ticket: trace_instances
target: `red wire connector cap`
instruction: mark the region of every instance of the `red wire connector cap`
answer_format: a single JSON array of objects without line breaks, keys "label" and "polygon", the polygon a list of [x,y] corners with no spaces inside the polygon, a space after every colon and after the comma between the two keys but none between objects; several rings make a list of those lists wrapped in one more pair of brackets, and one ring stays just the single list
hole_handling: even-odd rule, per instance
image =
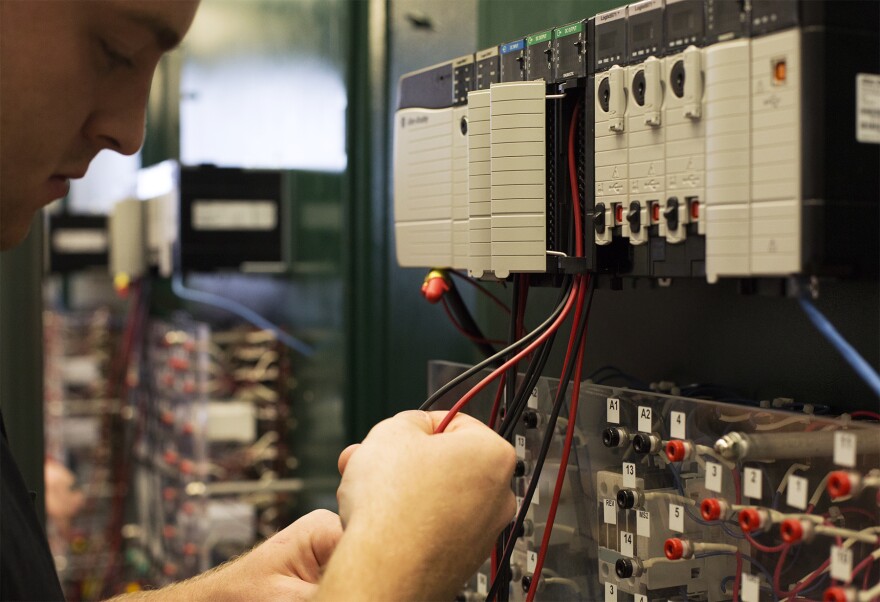
[{"label": "red wire connector cap", "polygon": [[671,440],[666,443],[665,452],[668,459],[672,462],[679,462],[684,460],[688,455],[689,447],[685,441],[677,440]]},{"label": "red wire connector cap", "polygon": [[847,595],[847,591],[843,587],[830,587],[826,589],[823,595],[823,602],[850,602],[851,598]]},{"label": "red wire connector cap", "polygon": [[722,513],[722,503],[716,498],[706,498],[701,502],[700,509],[701,514],[704,520],[711,521],[720,520]]},{"label": "red wire connector cap", "polygon": [[682,540],[678,538],[670,538],[665,541],[664,546],[664,553],[668,560],[677,560],[682,558],[684,553],[684,544]]},{"label": "red wire connector cap", "polygon": [[853,484],[849,473],[845,471],[834,471],[829,476],[827,483],[827,491],[832,498],[836,498],[850,495],[853,489]]},{"label": "red wire connector cap", "polygon": [[440,301],[443,296],[450,288],[444,273],[439,270],[432,270],[425,278],[421,289],[421,293],[429,303],[434,304]]},{"label": "red wire connector cap", "polygon": [[753,508],[747,508],[740,511],[738,518],[738,521],[740,526],[744,532],[750,532],[761,528],[764,522],[761,513],[757,510]]},{"label": "red wire connector cap", "polygon": [[780,533],[783,540],[788,543],[795,543],[799,542],[803,539],[804,533],[803,525],[800,520],[792,518],[783,521],[780,526]]}]

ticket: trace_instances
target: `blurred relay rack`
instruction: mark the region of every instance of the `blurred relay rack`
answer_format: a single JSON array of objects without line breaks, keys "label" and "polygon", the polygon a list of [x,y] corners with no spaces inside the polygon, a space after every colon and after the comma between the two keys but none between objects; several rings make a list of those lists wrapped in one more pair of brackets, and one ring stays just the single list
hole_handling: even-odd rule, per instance
[{"label": "blurred relay rack", "polygon": [[291,421],[289,402],[291,371],[289,354],[272,333],[251,329],[217,331],[182,314],[169,321],[153,320],[145,347],[140,380],[132,395],[135,438],[134,509],[138,524],[130,527],[127,555],[129,578],[142,584],[159,585],[197,574],[244,552],[286,523],[293,494],[301,489],[301,481],[288,477],[296,465],[287,448]]},{"label": "blurred relay rack", "polygon": [[[878,203],[880,152],[877,91],[880,87],[879,3],[869,0],[644,0],[513,40],[400,77],[394,128],[394,210],[397,260],[403,267],[449,267],[468,271],[473,277],[506,279],[512,273],[543,275],[589,272],[638,277],[734,278],[808,276],[869,277],[878,274]],[[571,203],[582,204],[584,254],[575,259]]]},{"label": "blurred relay rack", "polygon": [[[880,424],[847,416],[833,418],[647,391],[583,383],[571,454],[540,576],[534,574],[559,469],[562,436],[567,426],[564,411],[554,426],[551,411],[559,380],[539,378],[513,436],[518,460],[512,485],[520,508],[527,503],[509,562],[509,572],[496,591],[500,599],[522,600],[537,577],[536,599],[619,602],[760,601],[811,599],[869,602],[880,597]],[[486,600],[496,579],[488,561],[461,591],[460,600]],[[438,362],[431,365],[431,381],[444,384],[464,369],[458,365]],[[537,462],[548,427],[553,440],[539,472]],[[490,394],[472,410],[478,418],[489,412]],[[538,478],[532,497],[527,493],[534,478]]]}]

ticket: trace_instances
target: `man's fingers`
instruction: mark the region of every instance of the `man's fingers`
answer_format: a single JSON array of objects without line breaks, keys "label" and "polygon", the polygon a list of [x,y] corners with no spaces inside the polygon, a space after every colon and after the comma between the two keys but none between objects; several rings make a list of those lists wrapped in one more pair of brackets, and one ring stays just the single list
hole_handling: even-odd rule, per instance
[{"label": "man's fingers", "polygon": [[[466,414],[459,412],[447,426],[444,432],[449,433],[469,429],[488,429],[486,425],[478,420]],[[432,411],[427,413],[429,414],[433,423],[432,433],[436,429],[449,412],[445,411]]]},{"label": "man's fingers", "polygon": [[338,468],[340,475],[343,475],[348,462],[351,457],[360,446],[360,444],[352,444],[345,448],[341,453],[338,459]]}]

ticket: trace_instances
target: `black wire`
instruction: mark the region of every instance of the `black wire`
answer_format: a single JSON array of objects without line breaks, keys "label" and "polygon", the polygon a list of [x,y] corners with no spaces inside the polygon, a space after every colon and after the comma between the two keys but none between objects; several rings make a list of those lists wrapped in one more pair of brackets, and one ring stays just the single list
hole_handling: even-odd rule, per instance
[{"label": "black wire", "polygon": [[460,384],[498,360],[524,347],[540,336],[555,320],[566,306],[568,294],[571,289],[571,279],[567,276],[563,286],[562,300],[547,319],[536,328],[518,341],[472,367],[440,388],[421,405],[419,409],[424,411],[430,409],[441,397]]},{"label": "black wire", "polygon": [[[512,528],[512,534],[518,533],[522,527],[536,489],[555,431],[556,423],[563,404],[569,381],[577,362],[577,353],[586,330],[588,313],[590,309],[595,288],[591,282],[589,300],[580,319],[572,351],[574,355],[566,365],[559,386],[550,417],[547,424],[539,453],[533,470],[533,474]],[[499,567],[507,566],[516,543],[516,537],[509,537],[509,542],[505,548],[503,555],[499,560]],[[491,601],[497,594],[502,581],[500,573],[492,585],[486,600]]]},{"label": "black wire", "polygon": [[[522,287],[522,279],[516,274],[514,281],[512,295],[511,313],[508,334],[508,345],[515,344],[517,331],[516,333],[517,320],[520,310],[520,295]],[[517,371],[517,365],[515,364],[508,369],[506,379],[505,401],[504,408],[505,412],[510,408],[513,403],[515,395]]]},{"label": "black wire", "polygon": [[505,415],[498,431],[503,438],[510,440],[513,434],[514,429],[527,404],[527,400],[538,381],[549,358],[556,333],[552,333],[542,345],[534,356],[526,373],[513,405]]},{"label": "black wire", "polygon": [[450,310],[455,314],[462,329],[468,333],[479,350],[487,357],[494,355],[496,350],[486,339],[463,300],[460,293],[454,283],[451,279],[446,279],[449,289],[446,294]]}]

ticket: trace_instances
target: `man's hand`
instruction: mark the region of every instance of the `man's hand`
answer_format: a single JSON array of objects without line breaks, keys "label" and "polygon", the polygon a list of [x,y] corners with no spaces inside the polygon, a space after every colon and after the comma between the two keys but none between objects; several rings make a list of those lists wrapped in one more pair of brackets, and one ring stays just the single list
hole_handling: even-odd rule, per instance
[{"label": "man's hand", "polygon": [[494,540],[515,514],[515,500],[509,485],[516,458],[512,447],[484,425],[471,417],[459,414],[442,434],[432,434],[446,413],[413,411],[400,414],[375,426],[361,445],[348,447],[338,459],[343,478],[337,495],[346,532],[321,584],[319,598],[325,600],[361,599],[366,600],[448,600],[489,555]]},{"label": "man's hand", "polygon": [[322,572],[343,532],[338,515],[326,510],[317,510],[302,517],[245,555],[197,577],[159,590],[126,595],[114,599],[120,602],[137,600],[188,601],[274,601],[295,602],[309,600],[315,595]]}]

